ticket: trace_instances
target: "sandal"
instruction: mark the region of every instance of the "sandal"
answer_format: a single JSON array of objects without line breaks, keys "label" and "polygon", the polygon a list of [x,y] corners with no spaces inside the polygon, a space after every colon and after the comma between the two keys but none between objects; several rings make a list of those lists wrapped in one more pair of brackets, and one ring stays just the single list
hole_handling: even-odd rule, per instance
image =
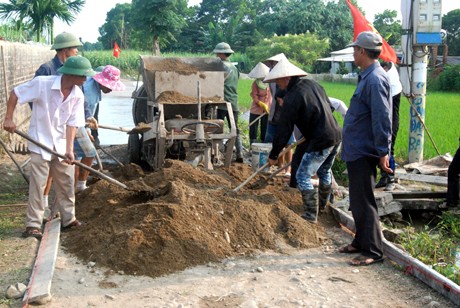
[{"label": "sandal", "polygon": [[82,226],[82,223],[80,221],[76,220],[75,220],[66,226],[61,228],[63,232],[64,231],[69,230],[73,228],[77,228]]},{"label": "sandal", "polygon": [[33,237],[40,240],[41,239],[43,235],[40,229],[35,227],[26,227],[26,230],[22,233],[22,237],[26,238],[31,237]]},{"label": "sandal", "polygon": [[383,262],[384,258],[382,257],[377,258],[373,258],[362,255],[359,256],[354,258],[349,263],[353,266],[367,266],[376,263]]},{"label": "sandal", "polygon": [[355,247],[350,244],[347,245],[342,247],[338,249],[339,254],[340,253],[344,253],[348,254],[357,253],[361,252],[361,250]]}]

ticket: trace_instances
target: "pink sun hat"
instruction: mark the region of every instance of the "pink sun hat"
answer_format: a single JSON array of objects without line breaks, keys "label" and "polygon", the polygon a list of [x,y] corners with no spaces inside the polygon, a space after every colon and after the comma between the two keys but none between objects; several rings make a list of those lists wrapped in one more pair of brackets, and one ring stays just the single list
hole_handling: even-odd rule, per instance
[{"label": "pink sun hat", "polygon": [[120,70],[117,68],[111,65],[107,65],[103,68],[102,72],[100,72],[93,76],[93,80],[94,79],[100,84],[112,90],[113,91],[121,91],[125,90],[125,86],[120,80]]}]

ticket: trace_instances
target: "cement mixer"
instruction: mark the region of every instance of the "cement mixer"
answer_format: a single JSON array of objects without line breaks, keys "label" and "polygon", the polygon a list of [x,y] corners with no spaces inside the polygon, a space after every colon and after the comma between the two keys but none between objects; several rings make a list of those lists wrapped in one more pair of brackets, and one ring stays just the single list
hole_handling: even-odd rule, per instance
[{"label": "cement mixer", "polygon": [[[170,58],[151,56],[140,56],[140,76],[142,75],[142,86],[139,81],[136,89],[133,93],[133,103],[132,112],[134,124],[147,123],[152,129],[141,134],[130,134],[128,141],[128,147],[129,161],[154,170],[162,168],[166,158],[177,159],[189,162],[195,166],[202,164],[208,169],[213,169],[216,164],[230,166],[236,135],[235,123],[230,103],[224,101],[224,80],[226,71],[223,63],[217,58],[204,58],[198,57],[188,58],[180,57]],[[230,116],[230,127],[226,126],[224,121],[216,118],[218,105],[226,105]]]}]

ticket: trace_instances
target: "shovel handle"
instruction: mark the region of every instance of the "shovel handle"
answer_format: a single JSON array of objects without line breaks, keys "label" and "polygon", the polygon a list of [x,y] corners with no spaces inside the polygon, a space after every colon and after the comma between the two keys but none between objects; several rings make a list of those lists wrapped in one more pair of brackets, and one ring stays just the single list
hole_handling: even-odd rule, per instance
[{"label": "shovel handle", "polygon": [[264,112],[265,113],[263,113],[253,120],[253,121],[249,123],[248,127],[252,126],[252,125],[264,116],[268,114]]},{"label": "shovel handle", "polygon": [[[80,167],[81,168],[91,172],[108,181],[113,184],[117,185],[123,188],[128,189],[128,187],[124,184],[90,167],[85,165],[78,161],[73,161],[72,164],[74,164]],[[52,154],[62,159],[66,159],[68,158],[64,155],[59,153],[53,150],[41,143],[35,140],[28,135],[16,129],[13,131],[16,133],[30,142],[31,142]]]},{"label": "shovel handle", "polygon": [[[259,173],[270,164],[268,162],[266,163],[258,169],[246,179],[246,180],[233,190],[235,192],[237,192],[245,185],[251,180]],[[298,140],[298,141],[291,144],[286,147],[280,152],[279,157],[283,155],[292,149],[293,147],[302,143],[306,140],[305,139],[303,136],[302,138]]]},{"label": "shovel handle", "polygon": [[114,130],[119,131],[125,132],[127,133],[131,131],[131,129],[129,129],[122,127],[110,126],[108,125],[98,124],[98,127],[106,129]]}]

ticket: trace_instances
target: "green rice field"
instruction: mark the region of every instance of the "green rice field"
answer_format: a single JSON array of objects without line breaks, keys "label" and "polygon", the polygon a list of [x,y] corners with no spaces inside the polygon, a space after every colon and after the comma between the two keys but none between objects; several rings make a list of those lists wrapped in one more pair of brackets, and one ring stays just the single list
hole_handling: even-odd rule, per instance
[{"label": "green rice field", "polygon": [[[460,122],[458,119],[460,115],[460,93],[434,92],[427,92],[426,97],[425,124],[436,146],[434,146],[425,129],[424,142],[424,149],[423,153],[424,159],[432,158],[438,155],[436,147],[441,155],[449,153],[453,156],[459,147],[460,127]],[[395,147],[395,154],[397,162],[400,164],[408,162],[409,135],[410,119],[410,105],[407,98],[401,96],[400,113],[400,126]],[[348,105],[356,86],[352,84],[325,82],[320,82],[326,91],[328,96],[340,99]],[[240,108],[243,110],[248,110],[251,102],[250,93],[252,80],[240,80],[239,85]],[[344,125],[341,115],[335,114],[336,118],[340,125]]]}]

